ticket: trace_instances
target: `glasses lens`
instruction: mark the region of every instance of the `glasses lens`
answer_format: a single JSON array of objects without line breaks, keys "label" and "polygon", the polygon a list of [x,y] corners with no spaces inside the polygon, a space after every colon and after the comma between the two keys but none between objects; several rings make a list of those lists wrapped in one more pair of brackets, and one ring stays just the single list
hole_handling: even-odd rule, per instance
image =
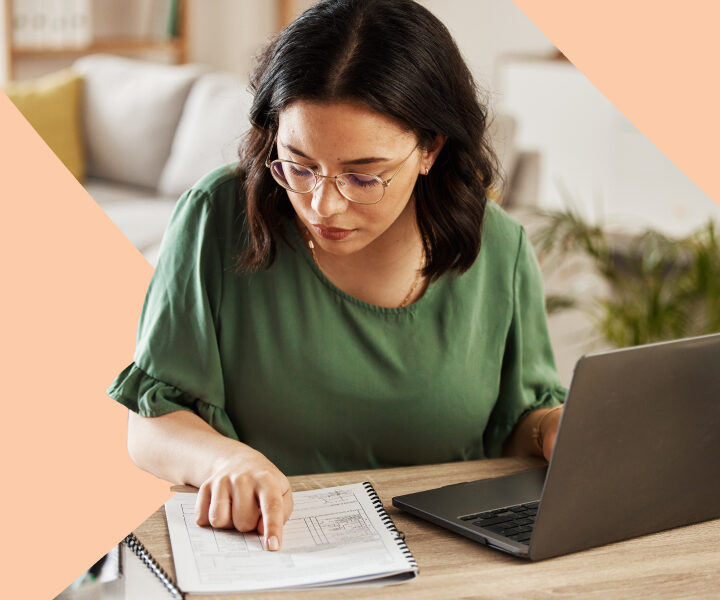
[{"label": "glasses lens", "polygon": [[289,190],[301,193],[306,193],[312,190],[315,184],[315,175],[311,170],[293,162],[281,160],[274,160],[271,165],[271,172],[274,178],[280,185]]},{"label": "glasses lens", "polygon": [[338,188],[344,197],[352,201],[365,204],[373,204],[379,202],[383,195],[384,187],[381,181],[378,177],[366,174],[354,173],[344,173],[337,178],[337,182]]}]

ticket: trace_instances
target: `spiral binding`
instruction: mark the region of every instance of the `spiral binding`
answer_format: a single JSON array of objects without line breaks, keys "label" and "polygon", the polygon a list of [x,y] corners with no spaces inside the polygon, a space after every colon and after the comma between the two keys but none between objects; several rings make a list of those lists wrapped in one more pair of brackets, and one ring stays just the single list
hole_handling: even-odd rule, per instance
[{"label": "spiral binding", "polygon": [[151,570],[164,586],[174,597],[182,599],[185,597],[183,593],[151,555],[137,537],[132,532],[125,537],[123,541],[136,556]]},{"label": "spiral binding", "polygon": [[408,548],[404,540],[405,536],[403,532],[399,531],[383,506],[381,501],[376,491],[370,482],[364,482],[363,485],[370,498],[371,501],[384,525],[395,535],[396,542],[402,554],[406,558],[413,569],[417,569],[417,564],[412,554]]}]

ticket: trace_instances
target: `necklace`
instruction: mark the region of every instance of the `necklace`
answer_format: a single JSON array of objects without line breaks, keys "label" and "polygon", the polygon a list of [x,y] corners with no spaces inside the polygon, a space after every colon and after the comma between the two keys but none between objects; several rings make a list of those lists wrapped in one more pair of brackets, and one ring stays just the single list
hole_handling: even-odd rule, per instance
[{"label": "necklace", "polygon": [[[407,306],[413,294],[422,280],[422,268],[425,262],[425,252],[423,247],[421,259],[421,267],[416,271],[416,275],[411,287],[406,295],[398,306],[398,308]],[[317,267],[322,270],[316,255],[314,243],[310,236],[309,231],[305,228],[303,228],[308,248]]]}]

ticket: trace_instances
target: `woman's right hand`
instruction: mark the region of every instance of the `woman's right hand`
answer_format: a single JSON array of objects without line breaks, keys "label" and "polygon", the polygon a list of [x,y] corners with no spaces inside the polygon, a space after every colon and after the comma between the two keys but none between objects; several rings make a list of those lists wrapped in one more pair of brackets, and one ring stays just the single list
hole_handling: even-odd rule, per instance
[{"label": "woman's right hand", "polygon": [[210,477],[202,483],[199,489],[195,509],[196,523],[201,526],[212,526],[218,528],[234,528],[243,532],[256,530],[264,539],[264,545],[269,550],[279,550],[282,544],[282,530],[293,509],[292,493],[288,479],[276,466],[261,453],[249,448],[247,452],[238,452],[219,460]]}]

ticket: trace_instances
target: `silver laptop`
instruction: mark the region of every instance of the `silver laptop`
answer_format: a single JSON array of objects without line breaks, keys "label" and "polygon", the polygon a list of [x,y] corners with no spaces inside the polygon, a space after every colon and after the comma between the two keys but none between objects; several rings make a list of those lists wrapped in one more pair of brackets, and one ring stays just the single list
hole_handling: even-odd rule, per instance
[{"label": "silver laptop", "polygon": [[550,465],[507,476],[452,485],[392,498],[394,506],[496,549],[530,560],[539,560],[692,523],[720,518],[720,333],[582,356],[576,364]]}]

